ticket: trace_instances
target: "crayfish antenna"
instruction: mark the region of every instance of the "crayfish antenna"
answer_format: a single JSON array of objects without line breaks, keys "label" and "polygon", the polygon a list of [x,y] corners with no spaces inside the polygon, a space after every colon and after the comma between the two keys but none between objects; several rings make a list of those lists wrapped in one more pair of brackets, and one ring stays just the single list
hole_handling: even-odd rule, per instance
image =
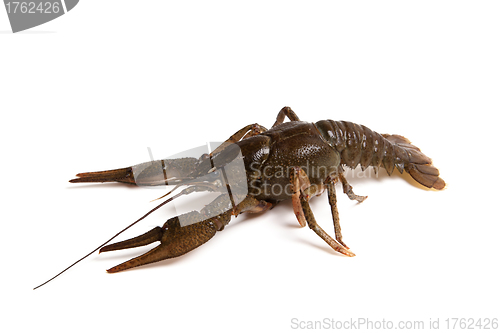
[{"label": "crayfish antenna", "polygon": [[180,185],[176,185],[172,190],[165,194],[160,197],[157,198],[150,201],[151,202],[159,200],[164,198],[171,194],[171,193],[177,189],[184,184],[178,184]]}]

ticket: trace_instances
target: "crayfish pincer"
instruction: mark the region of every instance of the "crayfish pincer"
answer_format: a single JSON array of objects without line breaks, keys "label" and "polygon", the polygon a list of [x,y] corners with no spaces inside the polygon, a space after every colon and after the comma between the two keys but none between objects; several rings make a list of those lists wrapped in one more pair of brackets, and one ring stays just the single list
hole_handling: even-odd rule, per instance
[{"label": "crayfish pincer", "polygon": [[[146,253],[107,270],[112,273],[182,255],[198,247],[209,240],[229,223],[232,217],[244,213],[259,213],[267,211],[282,201],[291,199],[294,213],[300,225],[309,227],[336,251],[347,256],[355,256],[342,239],[336,202],[335,184],[339,182],[350,199],[362,202],[366,197],[355,194],[344,176],[344,168],[354,168],[360,165],[363,170],[369,167],[384,168],[389,175],[396,169],[401,173],[406,172],[416,181],[427,188],[441,190],[446,186],[433,162],[407,139],[399,135],[379,134],[362,125],[344,121],[323,120],[313,123],[301,121],[290,107],[284,107],[279,111],[276,121],[269,130],[258,124],[250,124],[238,131],[209,154],[204,154],[198,158],[189,157],[148,162],[125,168],[107,171],[79,173],[70,183],[105,182],[120,182],[138,185],[173,185],[173,189],[163,197],[169,197],[163,202],[124,230],[141,220],[160,207],[180,196],[202,191],[219,192],[219,196],[199,211],[194,211],[168,219],[162,227],[157,227],[137,237],[110,245],[106,245],[111,239],[96,249],[105,252],[142,246],[159,241],[159,245]],[[331,237],[317,224],[309,204],[311,198],[327,190],[336,238]],[[287,117],[290,121],[284,122]]]}]

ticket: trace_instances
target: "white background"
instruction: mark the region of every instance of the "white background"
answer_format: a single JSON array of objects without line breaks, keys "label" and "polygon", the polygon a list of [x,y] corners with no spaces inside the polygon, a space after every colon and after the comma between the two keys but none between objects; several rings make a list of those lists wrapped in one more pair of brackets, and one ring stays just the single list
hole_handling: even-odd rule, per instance
[{"label": "white background", "polygon": [[[82,1],[65,16],[22,33],[12,34],[6,13],[0,9],[0,93],[3,192],[1,228],[3,326],[10,326],[9,331],[94,332],[102,331],[141,332],[220,332],[293,331],[292,318],[298,322],[366,318],[373,321],[424,321],[439,319],[443,329],[449,317],[482,319],[499,316],[498,262],[500,227],[497,210],[498,166],[497,114],[500,107],[500,5],[494,1],[386,1],[316,2],[157,1]],[[156,205],[148,202],[165,192],[120,185],[77,185],[66,182],[77,173],[130,166],[148,160],[148,146],[158,159],[211,141],[223,140],[243,126],[254,122],[270,127],[280,107],[290,105],[302,120],[347,120],[363,124],[380,133],[397,133],[409,138],[435,161],[448,185],[445,191],[426,191],[398,175],[370,179],[348,176],[357,194],[370,196],[363,204],[351,203],[338,187],[340,216],[344,240],[358,256],[350,259],[336,254],[308,228],[299,228],[289,202],[259,216],[239,216],[209,242],[185,256],[117,274],[107,274],[104,270],[144,252],[144,248],[92,256],[36,292],[31,289],[90,251]],[[166,207],[124,234],[120,239],[130,238],[163,223],[173,212]],[[319,224],[332,235],[333,231],[327,196],[310,201]]]}]

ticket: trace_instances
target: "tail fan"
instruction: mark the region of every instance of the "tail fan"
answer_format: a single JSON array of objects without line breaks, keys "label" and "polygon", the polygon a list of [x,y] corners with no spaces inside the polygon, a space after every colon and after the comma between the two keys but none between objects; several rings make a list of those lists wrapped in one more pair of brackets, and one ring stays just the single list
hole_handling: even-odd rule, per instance
[{"label": "tail fan", "polygon": [[397,149],[399,155],[403,149],[405,156],[401,156],[399,157],[405,161],[404,167],[405,171],[416,181],[426,187],[441,190],[445,188],[446,184],[439,176],[439,171],[436,167],[432,165],[432,160],[421,152],[419,148],[411,144],[409,140],[402,136],[398,135],[390,135],[384,134],[383,137],[392,143],[395,146],[402,149]]}]

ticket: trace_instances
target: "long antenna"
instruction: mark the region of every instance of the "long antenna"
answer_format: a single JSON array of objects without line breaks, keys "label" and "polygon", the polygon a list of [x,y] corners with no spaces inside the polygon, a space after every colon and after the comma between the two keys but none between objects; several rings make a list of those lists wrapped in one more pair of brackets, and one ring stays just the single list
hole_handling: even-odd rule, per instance
[{"label": "long antenna", "polygon": [[143,216],[125,228],[101,245],[94,250],[75,262],[50,279],[34,288],[32,289],[34,290],[44,285],[53,280],[66,271],[98,250],[107,244],[115,238],[134,225],[148,216],[153,212],[174,199],[182,195],[191,192],[189,191],[185,191],[189,189],[189,187],[176,195],[166,200],[151,210]]}]

